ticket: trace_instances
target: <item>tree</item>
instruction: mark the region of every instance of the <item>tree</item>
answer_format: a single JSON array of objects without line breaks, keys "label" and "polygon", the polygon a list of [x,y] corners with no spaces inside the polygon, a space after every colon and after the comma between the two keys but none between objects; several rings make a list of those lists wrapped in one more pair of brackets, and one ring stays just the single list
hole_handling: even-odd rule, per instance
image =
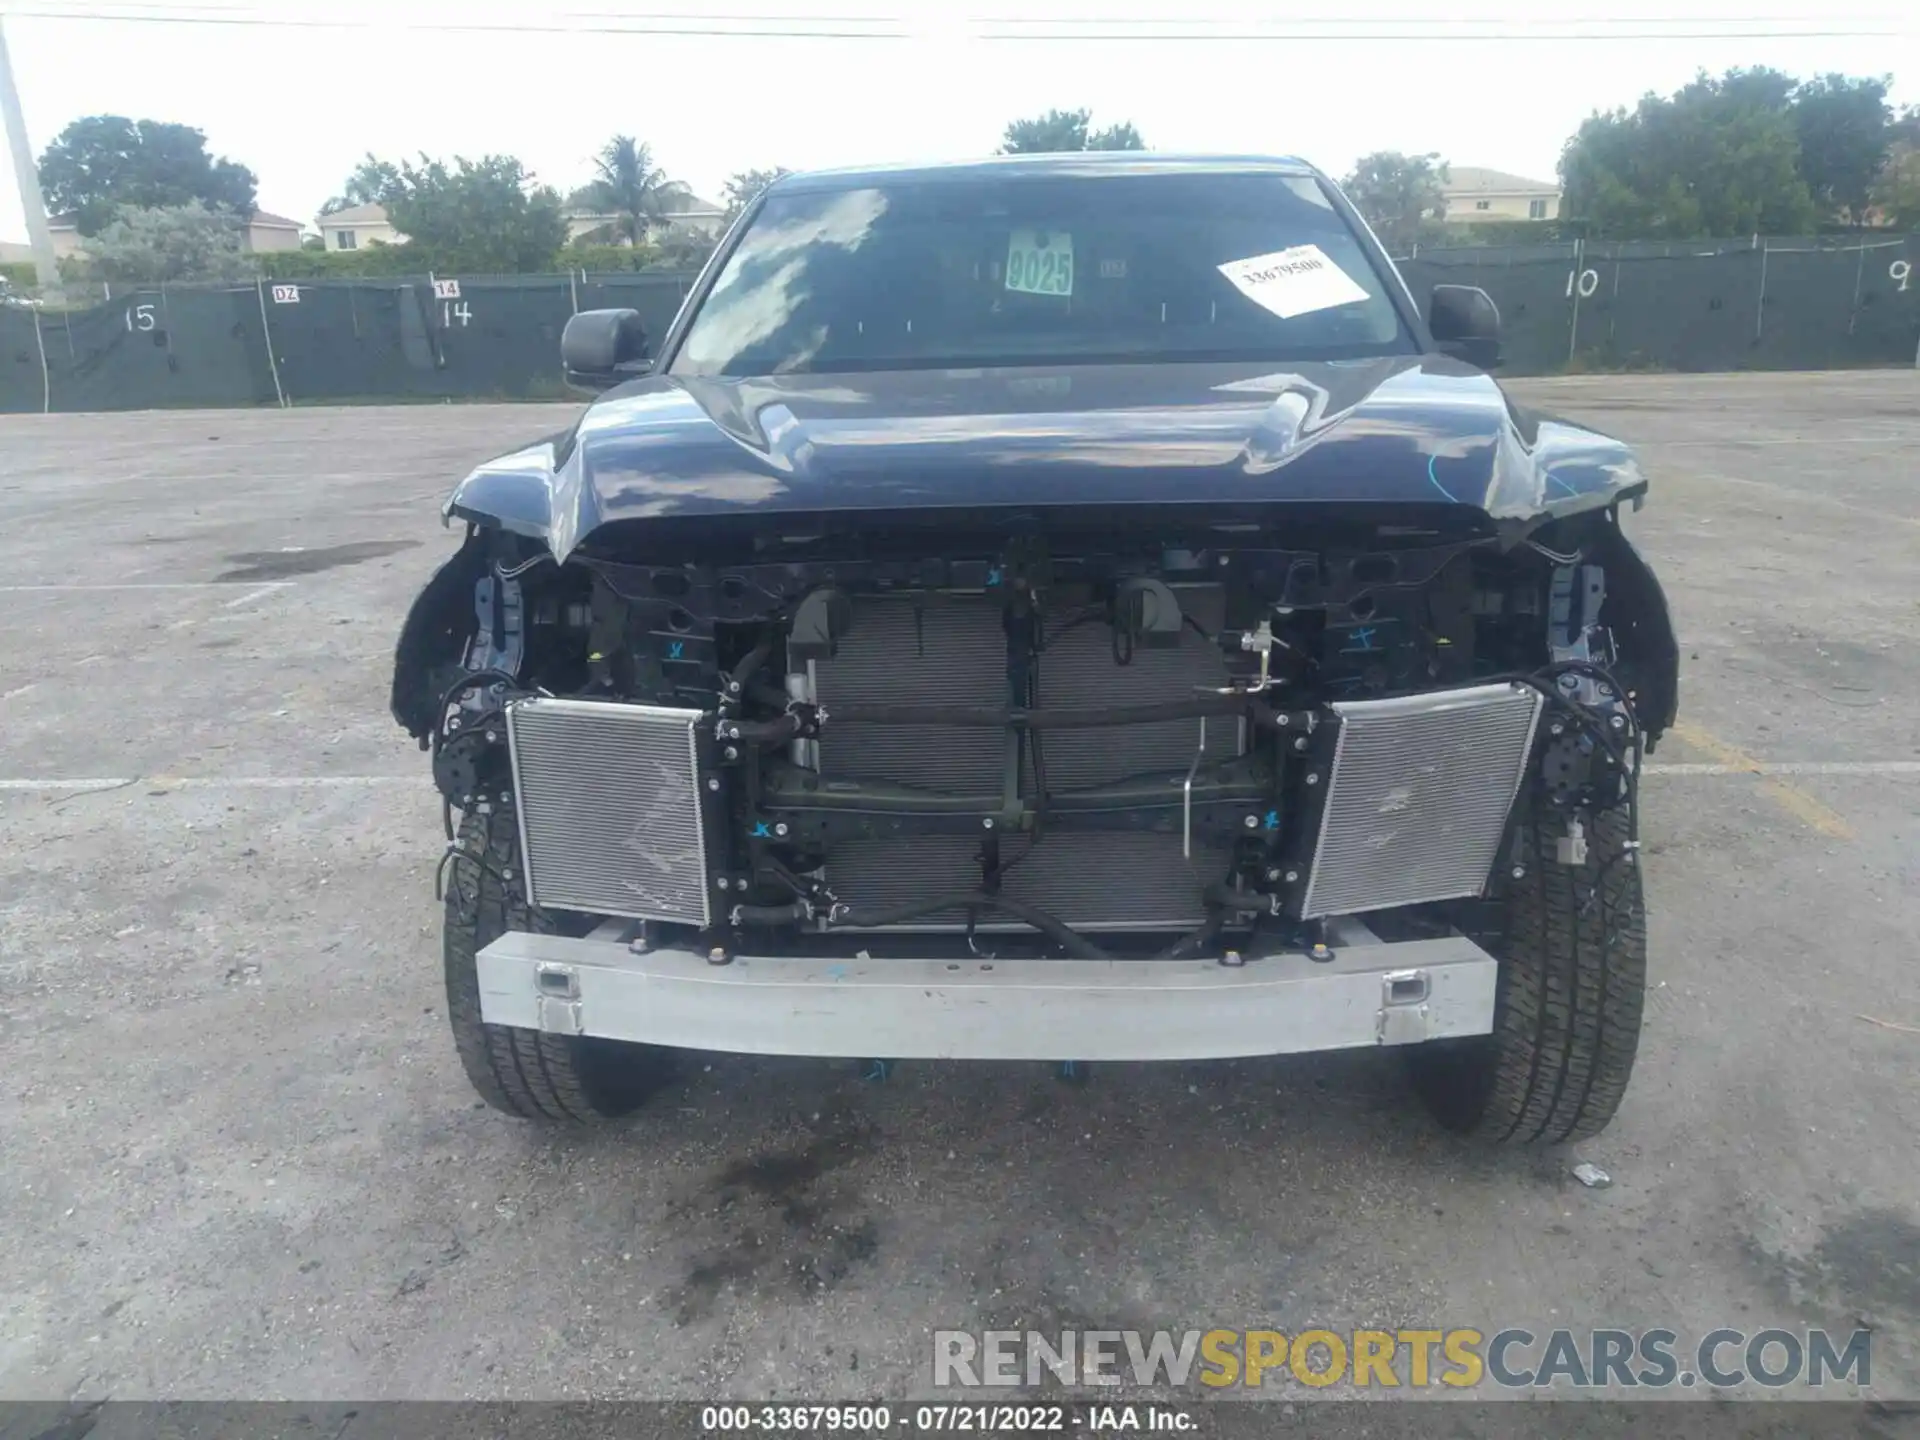
[{"label": "tree", "polygon": [[736,172],[724,183],[725,221],[730,225],[761,192],[776,180],[790,173],[786,167],[775,167],[770,169],[752,169]]},{"label": "tree", "polygon": [[1449,177],[1448,165],[1435,153],[1411,155],[1386,150],[1363,156],[1341,184],[1347,195],[1389,251],[1403,252],[1430,234],[1446,215],[1446,201],[1443,188]]},{"label": "tree", "polygon": [[342,192],[327,201],[321,211],[322,216],[352,207],[367,204],[387,204],[401,188],[402,178],[399,167],[391,162],[379,160],[369,152],[357,165],[343,186]]},{"label": "tree", "polygon": [[473,161],[457,156],[452,167],[422,155],[420,163],[403,162],[398,166],[399,179],[386,202],[390,223],[411,241],[420,262],[433,268],[478,273],[525,273],[557,269],[557,256],[568,235],[559,195],[550,187],[539,185],[516,158],[492,154]]},{"label": "tree", "polygon": [[100,115],[75,120],[48,146],[39,163],[40,180],[49,202],[57,210],[74,212],[79,234],[90,237],[108,226],[118,208],[172,208],[199,202],[206,207],[249,217],[255,208],[256,176],[244,166],[208,155],[204,133],[182,124]]},{"label": "tree", "polygon": [[596,178],[573,197],[596,213],[617,216],[617,220],[582,237],[592,243],[624,243],[635,246],[644,241],[650,229],[662,225],[674,202],[683,200],[691,193],[684,184],[669,179],[663,170],[654,164],[649,145],[620,134],[609,140],[596,159]]},{"label": "tree", "polygon": [[125,209],[102,230],[85,240],[81,250],[90,276],[108,281],[141,284],[186,280],[230,280],[252,277],[251,257],[245,251],[245,220],[230,212],[211,209],[197,201],[181,206]]},{"label": "tree", "polygon": [[1564,189],[1563,216],[1584,222],[1593,235],[1674,238],[1801,233],[1814,223],[1819,209],[1800,168],[1800,144],[1791,102],[1796,82],[1774,70],[1732,70],[1717,79],[1703,74],[1669,98],[1648,94],[1633,109],[1593,114],[1565,145],[1559,167]]},{"label": "tree", "polygon": [[1071,111],[1049,110],[1044,116],[1013,121],[1005,128],[1000,154],[1055,153],[1089,151],[1135,151],[1146,149],[1142,136],[1131,122],[1122,122],[1099,131],[1090,131],[1091,111],[1085,108]]},{"label": "tree", "polygon": [[1892,136],[1893,113],[1887,99],[1892,77],[1856,79],[1830,73],[1802,84],[1792,95],[1791,109],[1800,151],[1800,171],[1818,205],[1829,216],[1843,215],[1851,224],[1860,225],[1871,202],[1871,192],[1887,156]]},{"label": "tree", "polygon": [[1902,141],[1894,143],[1870,194],[1871,204],[1880,211],[1879,222],[1907,230],[1920,229],[1920,143]]}]

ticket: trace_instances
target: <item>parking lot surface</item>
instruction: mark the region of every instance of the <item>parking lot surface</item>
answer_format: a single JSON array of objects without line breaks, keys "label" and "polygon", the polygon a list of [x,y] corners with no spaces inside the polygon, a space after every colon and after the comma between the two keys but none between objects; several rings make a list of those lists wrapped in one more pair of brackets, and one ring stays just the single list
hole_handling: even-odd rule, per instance
[{"label": "parking lot surface", "polygon": [[[698,1061],[632,1122],[588,1134],[548,1134],[478,1107],[446,1033],[432,876],[444,842],[424,760],[385,715],[389,656],[406,604],[457,537],[439,525],[438,501],[469,463],[563,424],[572,407],[436,407],[0,418],[0,1398],[919,1396],[928,1392],[933,1329],[1392,1326],[1873,1329],[1875,1392],[1920,1396],[1920,494],[1920,374],[1886,373],[1517,381],[1521,397],[1638,442],[1655,490],[1631,526],[1667,583],[1683,647],[1682,729],[1661,745],[1643,792],[1653,983],[1638,1071],[1616,1124],[1575,1151],[1493,1151],[1457,1142],[1430,1124],[1390,1056],[1370,1053],[1190,1066],[1100,1068],[1084,1088],[1059,1085],[1045,1066],[904,1064],[886,1084],[863,1083],[853,1064],[719,1057]],[[1585,1189],[1569,1173],[1582,1160],[1611,1172],[1611,1188]]]}]

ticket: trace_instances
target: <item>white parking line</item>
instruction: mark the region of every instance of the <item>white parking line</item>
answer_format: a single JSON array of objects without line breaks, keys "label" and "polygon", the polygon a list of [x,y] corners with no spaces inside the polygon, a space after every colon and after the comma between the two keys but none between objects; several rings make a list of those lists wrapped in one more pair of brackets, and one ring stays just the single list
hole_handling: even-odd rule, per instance
[{"label": "white parking line", "polygon": [[1837,761],[1833,762],[1765,762],[1753,767],[1715,763],[1648,763],[1645,771],[1651,775],[1684,776],[1757,775],[1920,775],[1920,761],[1885,761],[1857,762]]},{"label": "white parking line", "polygon": [[[98,591],[147,590],[184,590],[210,588],[235,589],[250,582],[244,581],[215,581],[211,582],[134,582],[0,585],[0,593],[92,592]],[[292,581],[266,582],[264,588],[269,590],[288,587],[297,583]]]},{"label": "white parking line", "polygon": [[293,776],[170,776],[161,774],[148,776],[58,779],[0,779],[0,791],[67,791],[82,793],[128,787],[141,783],[157,788],[246,789],[282,790],[431,785],[430,775]]},{"label": "white parking line", "polygon": [[[0,791],[30,792],[57,791],[81,793],[127,787],[140,783],[164,789],[234,789],[283,790],[429,786],[432,778],[425,773],[409,774],[312,776],[159,776],[0,779]],[[1891,760],[1885,761],[1790,762],[1764,763],[1756,768],[1714,763],[1648,763],[1645,773],[1655,777],[1713,777],[1759,775],[1920,776],[1920,760]]]},{"label": "white parking line", "polygon": [[222,602],[222,608],[227,609],[237,608],[272,594],[281,588],[285,588],[293,582],[270,582],[230,601]]},{"label": "white parking line", "polygon": [[1688,448],[1723,449],[1730,445],[1749,445],[1772,446],[1804,444],[1817,445],[1824,449],[1831,445],[1862,445],[1886,447],[1901,444],[1908,438],[1905,433],[1870,436],[1756,436],[1744,431],[1730,434],[1721,439],[1693,440],[1642,440],[1634,443],[1641,448]]}]

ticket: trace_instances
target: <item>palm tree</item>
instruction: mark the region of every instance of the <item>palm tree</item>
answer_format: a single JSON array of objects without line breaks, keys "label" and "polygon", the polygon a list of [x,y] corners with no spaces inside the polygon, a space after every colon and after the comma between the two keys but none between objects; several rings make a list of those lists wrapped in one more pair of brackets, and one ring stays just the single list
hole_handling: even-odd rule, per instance
[{"label": "palm tree", "polygon": [[618,217],[613,221],[584,237],[597,243],[623,243],[636,247],[644,241],[650,228],[662,223],[671,202],[689,194],[687,185],[667,179],[665,172],[654,164],[648,145],[626,135],[617,135],[608,142],[595,160],[596,176],[577,197],[597,213]]}]

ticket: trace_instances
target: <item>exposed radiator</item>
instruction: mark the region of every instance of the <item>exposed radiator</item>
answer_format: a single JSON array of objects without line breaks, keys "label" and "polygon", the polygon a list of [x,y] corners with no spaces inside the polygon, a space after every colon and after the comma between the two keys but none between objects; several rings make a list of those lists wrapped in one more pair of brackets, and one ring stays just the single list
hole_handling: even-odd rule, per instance
[{"label": "exposed radiator", "polygon": [[819,747],[821,772],[953,792],[997,793],[1001,788],[1007,738],[1003,731],[983,728],[879,725],[833,721],[834,707],[853,704],[1007,704],[1007,645],[999,608],[981,600],[917,605],[907,599],[855,599],[848,634],[834,659],[816,662],[817,699],[830,717]]},{"label": "exposed radiator", "polygon": [[1399,698],[1335,704],[1341,723],[1326,781],[1327,794],[1301,913],[1308,919],[1481,894],[1489,877],[1528,763],[1543,697],[1530,687],[1500,684],[1471,687]]},{"label": "exposed radiator", "polygon": [[[1042,706],[1145,705],[1193,698],[1199,689],[1225,686],[1229,677],[1221,650],[1190,627],[1182,628],[1179,646],[1162,649],[1137,648],[1126,666],[1115,664],[1110,628],[1101,622],[1066,629],[1049,639],[1038,665]],[[1050,790],[1091,787],[1154,771],[1185,771],[1191,763],[1204,726],[1208,759],[1225,759],[1239,753],[1238,721],[1228,716],[1137,725],[1051,732],[1045,736],[1044,751]],[[1183,613],[1213,634],[1222,627],[1225,610],[1224,592],[1217,586],[1175,588]]]},{"label": "exposed radiator", "polygon": [[[1091,931],[1129,929],[1178,931],[1196,928],[1204,919],[1204,887],[1225,877],[1228,855],[1224,850],[1196,845],[1191,863],[1182,855],[1179,835],[1148,832],[1068,832],[1055,830],[1030,849],[1024,837],[1004,842],[1002,894],[1046,909],[1072,927]],[[965,836],[925,835],[902,840],[840,842],[832,852],[826,875],[837,897],[863,906],[886,907],[978,887],[980,840]],[[920,918],[895,928],[906,930],[961,929],[966,916],[957,909]],[[990,911],[981,911],[976,926],[981,931],[1022,929],[1021,923]]]},{"label": "exposed radiator", "polygon": [[[818,752],[823,773],[875,779],[939,790],[997,793],[1003,784],[1007,741],[1003,731],[960,727],[858,725],[831,720],[835,704],[1009,704],[1007,642],[1000,607],[983,596],[917,606],[908,599],[858,599],[838,656],[816,664],[817,696],[830,718]],[[1227,852],[1197,844],[1189,864],[1177,833],[1054,830],[1028,856],[1023,836],[1003,840],[1004,893],[1049,910],[1076,929],[1187,929],[1204,920],[1203,891],[1227,871]],[[1136,650],[1128,666],[1114,662],[1110,626],[1096,620],[1052,632],[1037,662],[1041,705],[1051,707],[1142,705],[1191,697],[1198,687],[1222,686],[1227,673],[1220,650],[1189,627],[1176,648]],[[828,855],[827,878],[839,899],[863,907],[885,907],[978,885],[977,837],[927,835],[901,841],[839,842]],[[1185,772],[1202,737],[1201,720],[1046,733],[1043,750],[1050,791],[1083,788],[1155,771]],[[1223,622],[1224,594],[1216,585],[1177,588],[1183,611],[1211,632]],[[1204,722],[1208,757],[1225,759],[1239,751],[1237,722],[1218,718]],[[914,921],[905,928],[928,929],[965,923],[959,912]],[[979,928],[1005,928],[1005,918],[982,914]],[[1021,788],[1031,796],[1034,776],[1028,765]]]},{"label": "exposed radiator", "polygon": [[536,905],[706,926],[710,919],[694,732],[699,711],[533,697],[508,706],[507,722],[529,899]]}]

